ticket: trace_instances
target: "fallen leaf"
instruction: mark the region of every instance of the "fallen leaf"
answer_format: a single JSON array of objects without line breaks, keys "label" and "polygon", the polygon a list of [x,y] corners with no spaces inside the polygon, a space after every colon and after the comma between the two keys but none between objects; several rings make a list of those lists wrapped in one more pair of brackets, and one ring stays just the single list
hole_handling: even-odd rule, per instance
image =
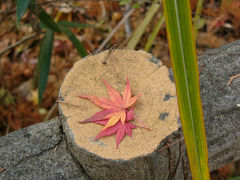
[{"label": "fallen leaf", "polygon": [[143,124],[143,128],[151,130],[145,126],[133,113],[135,108],[129,109],[133,105],[140,96],[139,95],[132,97],[129,80],[127,77],[127,82],[126,87],[122,95],[112,87],[103,79],[103,81],[107,88],[110,99],[103,97],[99,97],[91,95],[84,95],[80,94],[78,97],[87,99],[91,101],[98,106],[105,110],[96,113],[83,121],[78,122],[81,123],[87,123],[91,122],[99,124],[104,125],[103,130],[99,133],[95,139],[96,140],[102,137],[112,135],[116,133],[116,147],[118,148],[119,144],[122,140],[125,135],[126,134],[131,137],[132,133],[131,129],[138,127],[140,127],[125,121],[129,121],[135,119]]},{"label": "fallen leaf", "polygon": [[118,148],[119,145],[125,135],[126,134],[131,137],[132,135],[131,130],[132,128],[136,128],[137,126],[127,122],[123,124],[119,121],[116,125],[108,128],[100,132],[94,140],[96,140],[102,137],[112,135],[116,133],[116,147]]},{"label": "fallen leaf", "polygon": [[89,118],[85,120],[80,122],[81,123],[85,123],[97,121],[101,119],[109,119],[108,123],[105,125],[104,129],[105,129],[114,125],[120,120],[124,125],[124,123],[126,119],[126,114],[127,108],[128,108],[136,102],[136,100],[141,96],[139,95],[132,97],[131,96],[131,90],[129,80],[127,77],[127,84],[123,94],[123,96],[122,97],[118,91],[117,91],[112,87],[103,79],[104,82],[108,90],[108,92],[110,99],[102,97],[100,97],[89,95],[78,95],[78,97],[85,98],[91,101],[98,106],[105,109],[105,110],[99,112],[95,114]]},{"label": "fallen leaf", "polygon": [[[128,122],[125,122],[124,124],[120,121],[118,121],[115,125],[103,130],[96,136],[94,140],[98,140],[100,138],[105,136],[109,136],[115,134],[116,132],[116,147],[118,148],[119,145],[126,133],[129,137],[132,137],[132,133],[131,129],[136,128],[137,126]],[[126,121],[129,121],[133,119],[133,109],[131,109],[131,110],[127,112],[127,116]],[[109,121],[107,120],[103,120],[101,121],[96,121],[95,123],[101,124],[104,125]]]}]

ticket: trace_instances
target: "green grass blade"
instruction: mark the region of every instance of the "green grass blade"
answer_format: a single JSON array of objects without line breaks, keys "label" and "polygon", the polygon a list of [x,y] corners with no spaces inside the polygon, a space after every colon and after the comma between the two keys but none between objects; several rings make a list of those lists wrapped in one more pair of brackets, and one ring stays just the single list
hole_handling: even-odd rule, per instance
[{"label": "green grass blade", "polygon": [[81,23],[77,22],[63,21],[59,21],[58,24],[68,27],[79,28],[85,28],[89,27],[94,28],[94,26],[89,24]]},{"label": "green grass blade", "polygon": [[128,44],[127,45],[127,49],[135,49],[136,46],[143,34],[145,30],[151,21],[154,16],[158,11],[160,8],[160,4],[156,3],[159,2],[161,2],[161,0],[155,0],[152,5],[149,9],[145,17],[133,34]]},{"label": "green grass blade", "polygon": [[[40,19],[42,24],[53,31],[61,33],[64,33],[72,42],[79,53],[82,57],[88,55],[84,47],[80,41],[77,38],[72,31],[68,29],[68,28],[63,25],[61,25],[61,22],[59,23],[54,22],[54,21],[41,7],[40,10],[38,14],[38,18]],[[80,25],[80,23],[77,23],[79,24],[69,22],[69,23],[64,22],[62,23],[69,26],[72,25]],[[82,26],[84,25],[82,24],[81,24]]]},{"label": "green grass blade", "polygon": [[29,5],[31,1],[32,0],[17,0],[17,8],[16,12],[17,16],[17,24],[19,24],[21,19],[26,12]]},{"label": "green grass blade", "polygon": [[38,80],[38,94],[39,102],[42,100],[43,94],[47,84],[48,76],[51,63],[52,50],[53,44],[54,32],[50,30],[49,30],[45,32],[43,39],[41,43],[39,56],[38,61],[37,69],[36,73],[36,77]]},{"label": "green grass blade", "polygon": [[83,45],[77,38],[72,31],[68,29],[68,28],[64,26],[60,26],[61,30],[71,41],[74,45],[77,50],[82,57],[84,57],[88,55]]},{"label": "green grass blade", "polygon": [[48,28],[55,32],[61,33],[61,30],[58,24],[55,22],[54,21],[51,17],[51,16],[46,13],[42,8],[39,8],[38,10],[39,12],[35,15],[37,15],[41,22],[42,23]]},{"label": "green grass blade", "polygon": [[204,21],[201,17],[201,13],[204,0],[198,0],[197,6],[194,19],[195,36],[195,38],[197,41],[198,31],[204,24]]},{"label": "green grass blade", "polygon": [[171,59],[176,85],[178,99],[179,109],[183,131],[191,170],[193,179],[202,180],[209,180],[208,155],[207,144],[204,125],[200,94],[198,70],[196,52],[193,34],[192,22],[190,6],[190,0],[164,0],[164,11],[166,22]]},{"label": "green grass blade", "polygon": [[144,50],[148,52],[149,52],[156,37],[162,25],[163,25],[164,21],[165,20],[163,15],[161,13],[160,20],[159,18],[158,22],[154,28],[153,31],[149,37],[147,42],[145,46],[145,49]]},{"label": "green grass blade", "polygon": [[[82,57],[88,55],[84,47],[80,41],[77,38],[71,30],[70,30],[59,22],[58,23],[54,22],[54,21],[44,10],[40,8],[40,10],[38,14],[38,18],[41,20],[42,26],[44,26],[51,30],[56,32],[63,33],[71,40],[77,50]],[[82,28],[84,25],[86,28],[86,24],[66,22],[62,22],[64,24],[67,26],[76,26],[80,27],[81,24]]]}]

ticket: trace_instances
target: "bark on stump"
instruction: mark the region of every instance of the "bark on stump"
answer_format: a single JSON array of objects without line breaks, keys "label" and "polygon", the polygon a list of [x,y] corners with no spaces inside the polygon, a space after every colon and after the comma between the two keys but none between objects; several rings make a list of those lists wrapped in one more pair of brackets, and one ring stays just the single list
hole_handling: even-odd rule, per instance
[{"label": "bark on stump", "polygon": [[[138,180],[143,179],[175,179],[174,177],[181,179],[188,178],[189,174],[184,173],[184,169],[188,169],[187,164],[184,159],[186,158],[185,147],[182,140],[176,141],[176,139],[182,139],[182,134],[178,130],[180,127],[175,86],[169,71],[162,63],[151,55],[143,51],[125,50],[114,50],[113,52],[105,51],[96,55],[92,55],[78,61],[67,75],[60,90],[59,99],[71,104],[59,104],[59,108],[61,115],[65,118],[63,125],[70,149],[73,155],[80,163],[88,175],[93,179],[134,179]],[[149,131],[139,128],[133,129],[132,134],[133,138],[126,136],[116,150],[115,136],[108,136],[95,141],[94,138],[102,130],[103,126],[92,123],[84,124],[79,124],[79,122],[102,110],[87,100],[76,97],[79,94],[88,94],[100,97],[108,97],[107,89],[102,81],[102,77],[113,87],[120,92],[124,91],[127,76],[129,78],[133,95],[141,94],[142,95],[135,105],[135,115],[145,123],[153,131]],[[169,146],[167,145],[174,141],[173,145]],[[138,124],[134,120],[132,124]]]}]

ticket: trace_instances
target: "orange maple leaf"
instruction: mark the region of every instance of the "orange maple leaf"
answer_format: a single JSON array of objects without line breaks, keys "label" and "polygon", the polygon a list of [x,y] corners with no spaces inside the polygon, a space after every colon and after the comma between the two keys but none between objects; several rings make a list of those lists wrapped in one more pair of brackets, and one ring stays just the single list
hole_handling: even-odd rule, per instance
[{"label": "orange maple leaf", "polygon": [[108,90],[108,92],[110,99],[103,97],[98,97],[91,95],[78,95],[78,97],[85,98],[91,100],[93,103],[102,108],[106,109],[95,114],[89,118],[85,120],[80,122],[81,123],[93,122],[96,121],[109,119],[105,126],[103,130],[107,128],[115,125],[120,119],[123,125],[124,124],[126,120],[126,116],[127,110],[131,105],[133,105],[140,96],[141,95],[137,95],[133,97],[132,98],[130,85],[128,77],[126,87],[122,95],[112,87],[103,79],[103,81],[105,84]]},{"label": "orange maple leaf", "polygon": [[[129,107],[133,105],[140,96],[139,95],[132,97],[129,80],[127,77],[127,82],[126,87],[122,95],[118,92],[112,87],[103,79],[103,83],[104,82],[107,88],[110,99],[103,97],[99,97],[91,95],[78,95],[78,97],[83,98],[90,100],[95,104],[105,110],[96,113],[90,117],[79,123],[87,123],[91,122],[99,124],[104,125],[103,129],[97,136],[94,140],[98,139],[105,136],[109,136],[116,133],[116,147],[118,148],[119,143],[121,142],[123,138],[126,134],[131,137],[131,130],[137,127],[143,128],[151,130],[145,126],[143,122],[138,119],[134,114],[133,116],[134,108],[128,110]],[[144,126],[138,126],[128,122],[135,119],[140,122]]]}]

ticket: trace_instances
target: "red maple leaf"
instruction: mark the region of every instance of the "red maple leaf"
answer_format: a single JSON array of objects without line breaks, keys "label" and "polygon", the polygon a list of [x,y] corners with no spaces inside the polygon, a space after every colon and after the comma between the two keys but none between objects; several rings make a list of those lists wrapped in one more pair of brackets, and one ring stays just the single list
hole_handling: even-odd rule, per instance
[{"label": "red maple leaf", "polygon": [[134,104],[134,102],[141,96],[139,95],[132,97],[131,96],[131,91],[130,84],[128,78],[127,79],[127,84],[123,94],[123,96],[122,97],[118,91],[117,91],[112,87],[103,79],[104,82],[107,87],[110,99],[103,97],[98,97],[90,95],[78,95],[78,97],[85,98],[90,100],[98,106],[104,109],[106,109],[95,114],[89,118],[80,123],[84,123],[96,121],[103,119],[109,119],[107,123],[104,128],[105,129],[114,125],[121,119],[121,123],[122,121],[123,125],[126,119],[126,112],[129,107]]},{"label": "red maple leaf", "polygon": [[[94,140],[98,140],[100,138],[105,136],[109,136],[115,134],[116,132],[116,146],[118,149],[119,144],[122,140],[126,133],[129,137],[132,137],[132,133],[131,129],[135,128],[138,126],[131,124],[133,123],[126,122],[132,120],[134,116],[133,115],[133,109],[131,110],[127,112],[127,116],[126,120],[124,124],[120,121],[115,124],[115,125],[108,128],[102,131],[96,136]],[[107,120],[102,120],[100,121],[99,121],[94,122],[100,124],[104,125],[109,121]]]},{"label": "red maple leaf", "polygon": [[137,117],[133,115],[133,109],[129,110],[128,109],[129,107],[133,105],[140,96],[140,95],[135,96],[131,98],[131,91],[130,84],[128,79],[127,77],[127,82],[126,87],[122,95],[112,87],[103,79],[104,82],[108,90],[108,92],[110,99],[103,97],[99,97],[91,95],[81,95],[83,94],[78,95],[78,97],[83,98],[90,100],[95,104],[100,107],[105,109],[101,111],[96,113],[92,116],[79,123],[86,123],[93,122],[95,123],[104,125],[103,129],[98,135],[95,139],[96,140],[100,138],[101,137],[111,135],[116,133],[116,137],[117,147],[123,138],[125,134],[131,136],[131,130],[132,128],[136,128],[137,126],[125,121],[131,121],[129,120],[135,119],[139,121],[139,122],[143,124],[143,128],[145,128],[149,130]]}]

